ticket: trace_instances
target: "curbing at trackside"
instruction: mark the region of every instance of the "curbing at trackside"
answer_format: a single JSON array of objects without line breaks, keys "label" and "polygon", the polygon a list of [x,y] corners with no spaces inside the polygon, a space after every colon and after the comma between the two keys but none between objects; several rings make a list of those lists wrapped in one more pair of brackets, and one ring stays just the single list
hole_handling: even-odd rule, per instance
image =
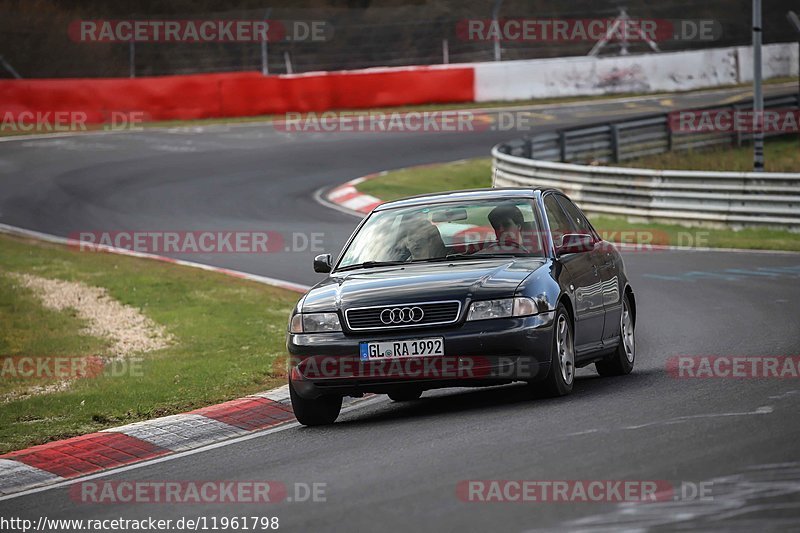
[{"label": "curbing at trackside", "polygon": [[[390,171],[384,170],[347,181],[324,192],[317,191],[316,199],[325,205],[358,217],[362,218],[383,202],[384,200],[358,191],[357,186],[365,181],[386,176]],[[410,170],[434,167],[444,164],[467,161],[462,159],[453,162],[416,165],[396,170]]]},{"label": "curbing at trackside", "polygon": [[362,193],[357,190],[356,186],[364,181],[385,175],[387,171],[371,174],[351,180],[333,188],[324,195],[324,199],[331,204],[344,211],[357,216],[362,217],[367,214],[383,201],[378,198]]},{"label": "curbing at trackside", "polygon": [[280,388],[184,413],[131,424],[54,442],[0,455],[0,497],[42,486],[59,483],[75,478],[197,448],[274,427],[294,420],[287,384]]}]

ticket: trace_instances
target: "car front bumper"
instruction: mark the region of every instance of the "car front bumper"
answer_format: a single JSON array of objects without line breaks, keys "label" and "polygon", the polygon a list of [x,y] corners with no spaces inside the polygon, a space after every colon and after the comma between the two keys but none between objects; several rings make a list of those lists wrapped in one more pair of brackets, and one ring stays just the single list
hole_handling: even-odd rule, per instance
[{"label": "car front bumper", "polygon": [[[547,375],[550,367],[553,342],[553,326],[554,312],[527,317],[495,319],[469,322],[446,328],[421,328],[411,331],[404,329],[394,331],[302,334],[288,334],[287,348],[291,356],[289,369],[292,386],[299,395],[306,398],[315,398],[326,395],[358,396],[367,393],[388,393],[408,388],[427,389],[447,387],[486,386],[514,381],[535,381]],[[404,357],[362,362],[360,358],[360,342],[408,340],[441,336],[444,340],[444,356],[426,357]]]}]

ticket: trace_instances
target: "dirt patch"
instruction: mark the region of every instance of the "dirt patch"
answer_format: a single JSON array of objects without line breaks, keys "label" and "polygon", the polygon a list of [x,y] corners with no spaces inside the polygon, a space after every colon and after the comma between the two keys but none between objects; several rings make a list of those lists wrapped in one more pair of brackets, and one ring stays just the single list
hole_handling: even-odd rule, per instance
[{"label": "dirt patch", "polygon": [[138,309],[122,304],[110,296],[105,288],[90,286],[80,282],[68,281],[44,278],[27,274],[10,274],[24,286],[32,290],[47,308],[59,311],[74,309],[78,317],[88,322],[84,333],[94,336],[111,339],[110,359],[121,359],[136,353],[151,352],[169,346],[173,340],[163,327],[142,314]]}]

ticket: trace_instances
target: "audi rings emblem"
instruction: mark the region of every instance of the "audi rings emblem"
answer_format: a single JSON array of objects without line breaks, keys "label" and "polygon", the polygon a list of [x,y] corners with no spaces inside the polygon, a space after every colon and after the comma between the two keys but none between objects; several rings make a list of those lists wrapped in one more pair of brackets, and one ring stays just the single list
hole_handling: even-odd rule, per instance
[{"label": "audi rings emblem", "polygon": [[383,310],[380,315],[381,322],[386,325],[395,324],[403,324],[418,323],[424,318],[424,312],[420,307],[414,306],[416,307],[388,308]]}]

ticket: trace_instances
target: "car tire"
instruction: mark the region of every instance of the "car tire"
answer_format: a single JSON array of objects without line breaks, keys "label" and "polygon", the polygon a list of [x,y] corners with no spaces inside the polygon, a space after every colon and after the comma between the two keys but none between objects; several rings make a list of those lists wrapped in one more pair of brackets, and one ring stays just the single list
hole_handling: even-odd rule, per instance
[{"label": "car tire", "polygon": [[324,396],[314,399],[306,399],[297,394],[290,379],[289,385],[291,402],[294,414],[298,422],[303,425],[308,426],[316,426],[333,424],[338,417],[340,413],[343,400],[341,396]]},{"label": "car tire", "polygon": [[620,342],[613,354],[608,358],[595,363],[596,371],[602,376],[616,376],[629,374],[633,368],[635,360],[635,324],[628,295],[626,294],[623,300],[623,308],[620,323]]},{"label": "car tire", "polygon": [[547,397],[557,397],[566,395],[572,392],[575,374],[574,340],[572,320],[564,305],[560,303],[557,308],[554,324],[553,338],[550,369],[543,381],[533,384],[538,396]]},{"label": "car tire", "polygon": [[413,401],[419,399],[424,391],[417,389],[407,389],[409,390],[404,390],[388,393],[388,397],[395,402],[402,402]]}]

